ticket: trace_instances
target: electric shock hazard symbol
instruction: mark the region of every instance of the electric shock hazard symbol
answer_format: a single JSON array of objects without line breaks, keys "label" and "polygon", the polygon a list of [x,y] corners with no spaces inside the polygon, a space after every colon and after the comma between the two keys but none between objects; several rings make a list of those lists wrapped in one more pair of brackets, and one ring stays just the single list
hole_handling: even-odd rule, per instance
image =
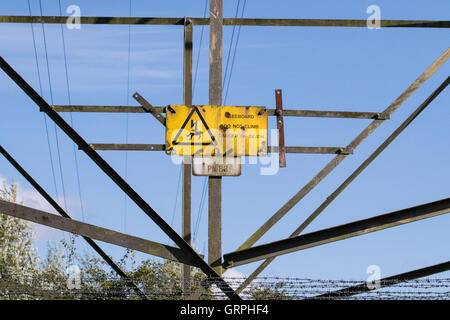
[{"label": "electric shock hazard symbol", "polygon": [[[172,146],[193,146],[197,145],[204,146],[215,145],[216,140],[207,124],[204,119],[198,108],[194,106],[191,110],[183,123],[179,129],[171,130],[176,133],[175,137],[171,141]],[[177,121],[169,121],[172,122],[168,125],[166,122],[167,129],[169,132],[169,127],[172,123]],[[175,106],[171,106],[172,110],[180,109],[178,108],[174,109]],[[176,116],[177,111],[175,111]],[[165,149],[169,150],[168,148]]]},{"label": "electric shock hazard symbol", "polygon": [[166,127],[166,150],[171,153],[181,155],[226,156],[259,156],[267,154],[267,113],[264,107],[215,106],[194,106],[172,105],[167,108]]}]

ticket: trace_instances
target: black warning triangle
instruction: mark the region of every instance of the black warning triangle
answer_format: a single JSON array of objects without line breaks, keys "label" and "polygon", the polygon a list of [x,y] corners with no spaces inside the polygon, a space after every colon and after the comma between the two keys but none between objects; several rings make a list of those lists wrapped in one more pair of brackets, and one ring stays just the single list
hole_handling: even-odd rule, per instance
[{"label": "black warning triangle", "polygon": [[[172,145],[201,145],[206,146],[211,145],[215,145],[217,144],[216,139],[212,133],[206,122],[200,112],[196,106],[193,106],[192,110],[191,111],[183,124],[172,142]],[[197,113],[201,121],[212,141],[208,142],[196,143],[191,140],[191,142],[179,142],[177,141],[182,133],[186,126],[189,122],[194,114],[195,113]]]}]

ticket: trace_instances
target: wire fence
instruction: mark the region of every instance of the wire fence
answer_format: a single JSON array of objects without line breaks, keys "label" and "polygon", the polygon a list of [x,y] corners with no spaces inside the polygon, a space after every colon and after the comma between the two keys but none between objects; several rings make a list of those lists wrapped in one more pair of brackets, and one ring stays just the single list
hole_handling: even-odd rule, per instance
[{"label": "wire fence", "polygon": [[[315,299],[388,300],[450,300],[450,278],[434,279],[421,279],[405,281],[394,281],[375,283],[367,284],[360,281],[338,280],[327,280],[273,277],[259,277],[240,293],[241,297],[248,300],[292,300]],[[121,279],[115,278],[63,278],[22,277],[4,276],[0,278],[0,299],[27,300],[79,299],[83,300],[140,299],[131,286]],[[140,278],[132,281],[144,292],[148,299],[173,300],[183,299],[189,297],[207,300],[212,299],[226,299],[224,293],[213,284],[206,289],[198,290],[205,285],[205,281],[190,281],[191,292],[182,292],[183,282],[176,280],[160,280]],[[241,285],[245,278],[225,278],[232,288],[236,289]],[[369,289],[370,286],[378,286],[374,289]],[[195,293],[201,293],[196,296],[191,296]]]}]

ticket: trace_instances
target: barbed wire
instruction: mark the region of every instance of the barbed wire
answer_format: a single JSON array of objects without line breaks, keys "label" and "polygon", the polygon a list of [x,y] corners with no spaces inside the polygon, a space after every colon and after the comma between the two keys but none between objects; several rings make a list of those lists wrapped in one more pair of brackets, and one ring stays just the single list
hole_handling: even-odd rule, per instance
[{"label": "barbed wire", "polygon": [[[267,277],[258,277],[241,293],[241,297],[245,299],[295,300],[310,299],[386,300],[450,300],[450,278],[419,279],[404,281],[381,281],[376,289],[354,292],[352,296],[345,289],[356,287],[365,289],[366,283],[356,280],[308,279],[299,278]],[[129,288],[125,280],[118,278],[102,277],[98,278],[90,277],[70,278],[59,277],[51,278],[39,276],[28,276],[30,277],[8,275],[0,277],[0,299],[139,299]],[[149,299],[183,299],[183,281],[176,279],[143,278],[132,279]],[[226,299],[224,293],[213,285],[199,299]],[[225,279],[234,290],[246,279],[226,277]],[[190,281],[191,292],[185,292],[184,296],[196,291],[202,284],[202,280]],[[331,296],[325,296],[331,292],[335,294]],[[214,282],[214,278],[208,280]]]}]

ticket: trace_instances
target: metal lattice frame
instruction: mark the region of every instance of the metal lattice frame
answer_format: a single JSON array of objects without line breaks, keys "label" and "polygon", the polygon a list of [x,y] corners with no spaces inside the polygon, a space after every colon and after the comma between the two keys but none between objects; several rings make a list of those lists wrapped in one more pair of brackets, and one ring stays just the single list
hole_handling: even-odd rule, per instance
[{"label": "metal lattice frame", "polygon": [[[162,114],[166,111],[164,107],[154,107],[137,93],[133,96],[141,105],[140,107],[126,106],[50,106],[1,58],[0,66],[71,139],[155,222],[180,248],[175,248],[117,233],[115,234],[121,241],[102,236],[112,231],[71,220],[57,209],[63,218],[21,206],[0,202],[0,208],[10,208],[6,213],[40,223],[45,220],[48,226],[63,228],[67,231],[124,246],[180,262],[189,265],[198,266],[209,278],[204,284],[205,288],[214,283],[226,293],[229,298],[239,299],[238,294],[282,251],[278,251],[270,244],[251,248],[255,243],[324,178],[348,155],[384,121],[446,61],[450,55],[449,48],[404,92],[384,112],[357,112],[298,110],[282,110],[283,116],[304,117],[319,117],[373,119],[372,123],[365,129],[346,147],[286,147],[286,153],[309,153],[336,154],[335,158],[329,163],[307,184],[246,241],[236,252],[225,255],[224,267],[230,265],[230,257],[258,251],[262,247],[274,250],[271,257],[264,262],[241,286],[235,293],[213,268],[208,265],[190,246],[187,236],[190,232],[189,222],[190,216],[190,170],[187,163],[183,165],[183,183],[188,185],[183,192],[183,225],[183,239],[93,150],[134,150],[165,151],[164,145],[152,144],[87,144],[56,112],[109,112],[150,113],[165,126]],[[105,17],[80,17],[80,24],[110,24],[177,25],[184,26],[184,103],[188,105],[192,103],[192,38],[193,26],[215,24],[216,20],[207,18]],[[287,243],[298,241],[311,234],[298,236],[382,151],[383,151],[449,83],[449,77],[445,82],[370,156],[291,234],[290,238],[279,241]],[[241,19],[223,18],[216,29],[221,42],[222,26],[276,26],[317,27],[366,27],[366,20],[322,19]],[[394,20],[381,20],[380,25],[384,28],[450,28],[450,21]],[[68,17],[52,16],[0,16],[0,23],[66,23]],[[440,265],[422,269],[389,278],[391,280],[406,275],[418,277],[448,270],[448,262]],[[215,7],[222,6],[222,0],[210,0]],[[268,109],[268,115],[277,116],[276,109]],[[25,177],[30,176],[24,171],[15,166]],[[428,215],[433,216],[442,211],[436,210]],[[349,291],[356,294],[360,287]],[[425,218],[426,214],[420,215],[416,219]],[[269,151],[274,152],[279,151],[272,147]],[[189,269],[185,267],[184,277]],[[39,190],[39,185],[31,183]],[[53,199],[45,197],[50,203]],[[6,150],[1,149],[6,157]],[[214,78],[219,75],[213,72]],[[143,251],[144,242],[147,247]]]}]

